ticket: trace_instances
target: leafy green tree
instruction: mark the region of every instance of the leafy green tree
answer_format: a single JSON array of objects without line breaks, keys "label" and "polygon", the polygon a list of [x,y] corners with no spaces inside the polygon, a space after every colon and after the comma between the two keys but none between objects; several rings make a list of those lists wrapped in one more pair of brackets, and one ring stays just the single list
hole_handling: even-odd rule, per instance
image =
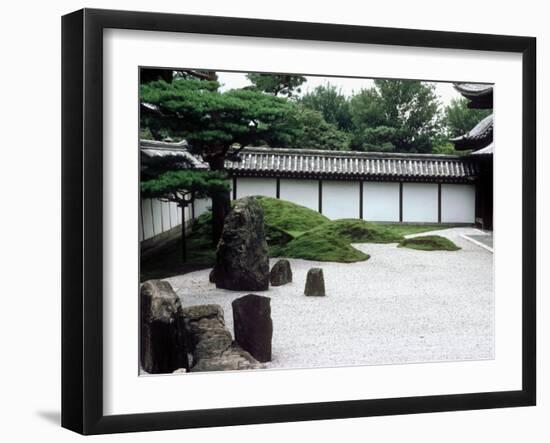
[{"label": "leafy green tree", "polygon": [[375,80],[374,87],[361,91],[350,100],[352,119],[355,126],[352,149],[361,150],[377,150],[381,148],[389,151],[402,152],[431,152],[433,148],[433,140],[440,130],[439,111],[439,104],[435,91],[434,85],[412,80]]},{"label": "leafy green tree", "polygon": [[186,254],[185,208],[193,203],[197,198],[211,197],[220,192],[229,192],[229,186],[224,173],[217,171],[198,171],[186,169],[184,170],[174,170],[168,171],[156,177],[140,182],[141,193],[143,197],[157,198],[163,201],[174,202],[180,207],[182,216],[181,231],[181,249],[183,262],[186,261],[187,252]]},{"label": "leafy green tree", "polygon": [[300,98],[300,103],[313,110],[321,112],[326,122],[337,126],[339,130],[347,131],[351,130],[353,126],[349,100],[333,85],[327,82],[326,86],[317,86],[313,91],[309,92]]},{"label": "leafy green tree", "polygon": [[287,123],[289,128],[293,128],[291,140],[288,147],[306,149],[339,150],[349,150],[350,135],[347,133],[338,129],[334,124],[327,123],[320,112],[308,108],[299,104],[296,104],[290,117],[290,121]]},{"label": "leafy green tree", "polygon": [[[215,81],[176,78],[170,83],[161,80],[140,85],[140,101],[158,106],[158,112],[141,112],[141,129],[149,128],[153,134],[163,131],[173,137],[179,137],[187,140],[194,152],[201,154],[204,160],[208,162],[212,171],[223,171],[225,157],[232,146],[244,147],[251,144],[265,143],[274,146],[287,145],[292,138],[295,128],[289,127],[288,123],[293,104],[286,99],[251,90],[230,90],[223,93],[218,90],[219,84]],[[221,235],[224,219],[230,208],[229,192],[224,191],[212,194],[213,228],[213,238],[216,242]]]},{"label": "leafy green tree", "polygon": [[449,138],[457,137],[465,134],[470,131],[473,127],[492,112],[492,110],[486,109],[471,109],[467,107],[468,100],[464,98],[460,98],[456,99],[452,99],[450,104],[445,107],[443,122],[446,133]]},{"label": "leafy green tree", "polygon": [[285,96],[289,98],[293,96],[297,92],[301,92],[300,86],[306,81],[306,77],[298,75],[279,74],[248,73],[247,77],[252,84],[253,84],[252,89],[256,89],[276,96]]}]

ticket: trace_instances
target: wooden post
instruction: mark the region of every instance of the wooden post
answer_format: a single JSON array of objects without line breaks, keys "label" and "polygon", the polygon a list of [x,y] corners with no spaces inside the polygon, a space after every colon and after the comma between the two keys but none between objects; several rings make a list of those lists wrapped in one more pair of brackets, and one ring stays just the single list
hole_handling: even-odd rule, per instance
[{"label": "wooden post", "polygon": [[187,207],[183,204],[179,207],[181,207],[182,218],[181,231],[181,252],[182,262],[186,262],[187,257],[186,244],[186,233],[185,222],[186,224],[185,215],[185,207]]},{"label": "wooden post", "polygon": [[359,218],[363,220],[363,181],[359,181]]},{"label": "wooden post", "polygon": [[442,221],[442,184],[440,183],[438,183],[438,223],[441,223]]},{"label": "wooden post", "polygon": [[403,184],[401,181],[399,184],[399,222],[403,222]]}]

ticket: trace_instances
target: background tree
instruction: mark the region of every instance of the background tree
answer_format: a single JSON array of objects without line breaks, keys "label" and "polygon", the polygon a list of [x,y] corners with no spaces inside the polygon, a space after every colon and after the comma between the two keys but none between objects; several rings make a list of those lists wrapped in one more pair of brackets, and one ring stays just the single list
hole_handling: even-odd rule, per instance
[{"label": "background tree", "polygon": [[337,126],[326,121],[321,112],[313,110],[300,104],[296,104],[293,108],[293,112],[289,116],[289,121],[285,123],[293,130],[288,132],[291,135],[288,147],[292,148],[307,149],[336,150],[348,150],[350,142],[350,135],[343,131],[339,130]]},{"label": "background tree", "polygon": [[435,91],[435,86],[418,81],[408,80],[375,80],[374,87],[361,91],[351,99],[350,106],[352,118],[355,127],[352,145],[352,149],[361,150],[378,150],[377,146],[382,145],[385,150],[399,152],[432,152],[434,138],[440,130],[439,112],[440,106]]},{"label": "background tree", "polygon": [[[285,99],[253,90],[234,90],[218,92],[219,84],[215,81],[176,78],[170,83],[161,80],[140,85],[140,101],[158,107],[158,113],[142,113],[141,129],[149,128],[153,134],[161,129],[172,136],[186,139],[193,151],[202,155],[212,171],[223,171],[225,158],[232,145],[242,149],[246,145],[267,143],[273,146],[288,144],[296,129],[283,122],[293,121],[287,117],[292,111],[292,103]],[[221,235],[224,219],[230,208],[229,191],[215,192],[212,196],[213,226],[213,238],[216,242]]]},{"label": "background tree", "polygon": [[445,107],[443,121],[447,136],[451,138],[466,134],[468,132],[478,123],[484,118],[491,114],[492,110],[488,109],[471,109],[467,107],[468,100],[464,98],[460,98],[456,99],[452,99],[449,105]]},{"label": "background tree", "polygon": [[312,91],[302,96],[299,101],[305,106],[322,114],[326,122],[334,125],[339,129],[345,131],[350,131],[353,127],[349,101],[347,97],[341,93],[342,92],[328,82],[325,86],[318,86]]},{"label": "background tree", "polygon": [[301,92],[300,86],[306,81],[306,77],[298,75],[282,74],[272,74],[250,73],[245,76],[254,85],[248,89],[254,89],[268,93],[277,96],[285,96],[289,98],[295,94]]},{"label": "background tree", "polygon": [[199,171],[186,169],[168,171],[156,177],[140,182],[142,197],[157,198],[163,201],[172,202],[176,203],[180,207],[182,216],[181,231],[181,253],[182,261],[185,262],[187,257],[186,249],[185,214],[185,208],[192,204],[198,198],[211,197],[217,193],[229,191],[229,186],[225,176],[222,172],[216,171]]}]

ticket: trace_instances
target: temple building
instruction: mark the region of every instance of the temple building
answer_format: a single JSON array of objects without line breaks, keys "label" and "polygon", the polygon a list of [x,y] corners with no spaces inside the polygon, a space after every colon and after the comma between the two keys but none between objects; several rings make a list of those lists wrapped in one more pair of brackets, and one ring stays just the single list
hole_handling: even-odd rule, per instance
[{"label": "temple building", "polygon": [[[495,147],[493,137],[494,117],[491,113],[467,133],[451,140],[454,144],[456,150],[472,150],[469,158],[476,162],[479,173],[476,186],[476,208],[475,213],[476,223],[485,230],[493,230],[493,156]],[[472,109],[493,109],[493,85],[466,83],[459,83],[454,85],[455,89],[468,99],[468,107]]]}]

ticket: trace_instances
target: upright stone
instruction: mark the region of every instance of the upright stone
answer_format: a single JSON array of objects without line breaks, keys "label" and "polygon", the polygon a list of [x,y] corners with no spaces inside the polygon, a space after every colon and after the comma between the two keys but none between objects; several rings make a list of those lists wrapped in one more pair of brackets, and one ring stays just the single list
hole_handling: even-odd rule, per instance
[{"label": "upright stone", "polygon": [[268,247],[266,241],[264,229],[263,210],[259,203],[252,196],[239,200],[226,218],[221,238],[218,245],[214,270],[216,287],[226,289],[248,291],[260,291],[267,290],[269,285],[269,270]]},{"label": "upright stone", "polygon": [[288,260],[284,259],[280,259],[275,263],[270,272],[270,282],[271,286],[278,286],[286,284],[292,281],[292,273],[290,264]]},{"label": "upright stone", "polygon": [[273,327],[271,316],[270,298],[254,294],[250,294],[234,300],[232,304],[234,324],[235,340],[244,350],[249,352],[252,356],[260,362],[266,362],[271,360]]},{"label": "upright stone", "polygon": [[311,268],[308,272],[306,280],[305,291],[305,296],[325,296],[325,288],[323,272],[322,268]]},{"label": "upright stone", "polygon": [[188,361],[184,335],[184,328],[180,319],[181,305],[179,298],[168,282],[160,280],[148,280],[141,286],[140,295],[140,359],[142,367],[146,372],[153,374],[170,373],[179,368],[188,368]]}]

